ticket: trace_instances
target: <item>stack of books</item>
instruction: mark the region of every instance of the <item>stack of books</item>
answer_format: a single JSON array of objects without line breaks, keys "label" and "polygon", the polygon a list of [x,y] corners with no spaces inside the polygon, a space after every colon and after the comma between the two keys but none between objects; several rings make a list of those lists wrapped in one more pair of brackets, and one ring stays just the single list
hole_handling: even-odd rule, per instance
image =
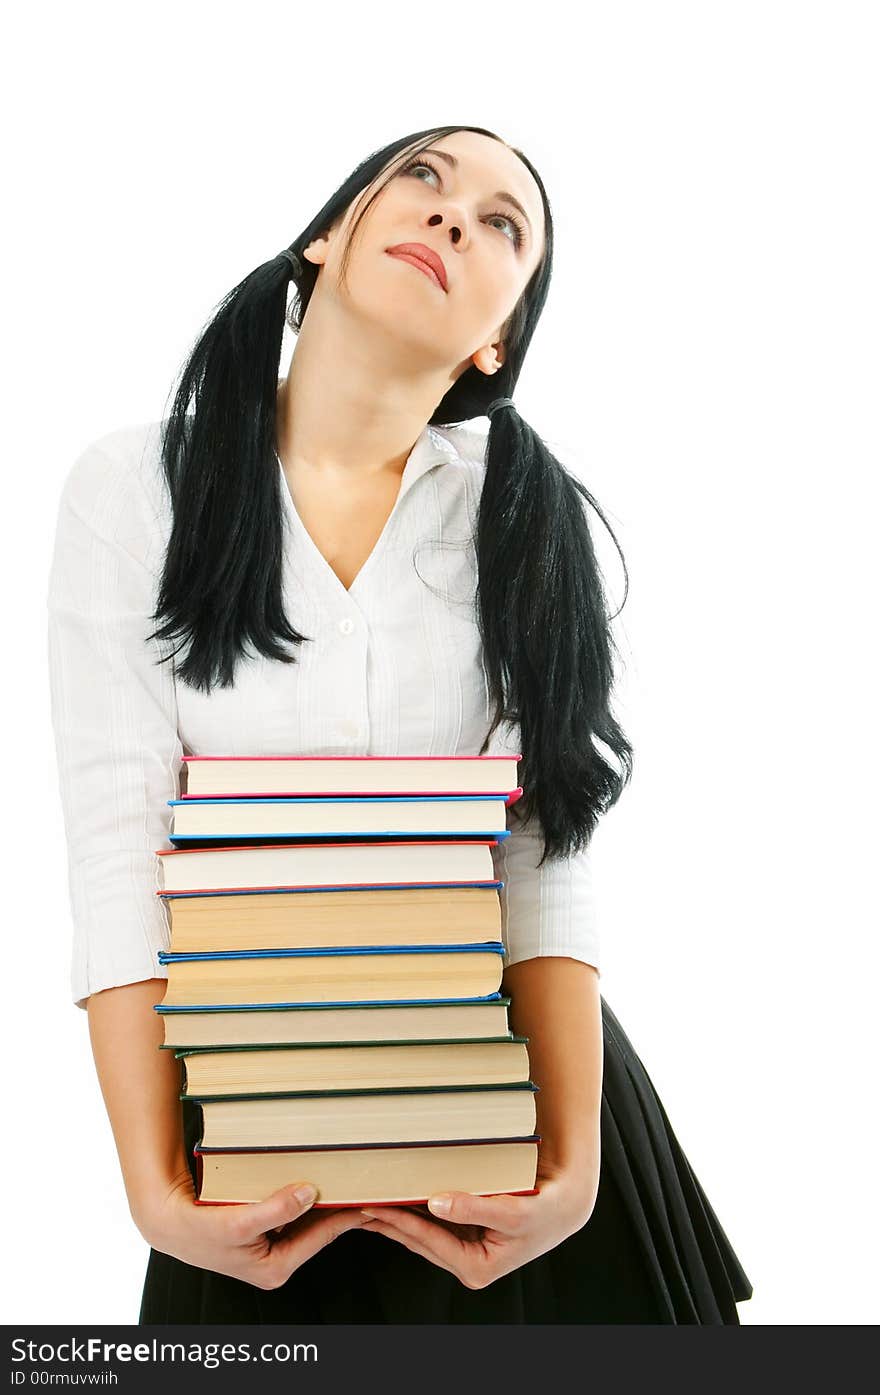
[{"label": "stack of books", "polygon": [[317,1206],[423,1203],[437,1191],[460,1190],[477,1194],[534,1193],[538,1156],[536,1084],[529,1079],[528,1040],[508,1028],[509,996],[502,996],[501,880],[496,880],[492,849],[508,836],[506,809],[523,791],[516,783],[517,755],[463,757],[189,756],[185,792],[173,805],[172,848],[159,849],[172,946],[158,955],[168,974],[165,998],[154,1009],[163,1016],[166,1048],[185,1063],[185,1098],[200,1106],[202,1135],[195,1147],[198,1201],[209,1205],[260,1200],[293,1180],[309,1180],[318,1188]]}]

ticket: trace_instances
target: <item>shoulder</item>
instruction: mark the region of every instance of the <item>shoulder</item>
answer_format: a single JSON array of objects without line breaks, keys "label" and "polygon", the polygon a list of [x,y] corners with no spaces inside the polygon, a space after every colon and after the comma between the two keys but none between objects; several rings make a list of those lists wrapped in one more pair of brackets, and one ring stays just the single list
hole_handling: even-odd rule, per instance
[{"label": "shoulder", "polygon": [[64,475],[57,507],[56,537],[58,550],[74,557],[84,557],[95,544],[115,546],[152,572],[160,561],[173,518],[161,464],[160,445],[161,422],[154,421],[119,427],[89,441],[75,457]]},{"label": "shoulder", "polygon": [[116,538],[127,530],[136,531],[142,523],[151,520],[155,524],[166,509],[167,497],[160,457],[160,422],[147,422],[115,428],[88,442],[74,458],[63,478],[59,506],[61,512],[70,511],[99,531]]}]

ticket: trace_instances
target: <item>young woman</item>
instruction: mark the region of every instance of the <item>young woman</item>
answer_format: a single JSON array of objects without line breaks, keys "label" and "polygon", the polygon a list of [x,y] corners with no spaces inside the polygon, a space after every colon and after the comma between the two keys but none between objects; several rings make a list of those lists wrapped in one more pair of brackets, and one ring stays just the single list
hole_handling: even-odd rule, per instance
[{"label": "young woman", "polygon": [[[599,955],[591,884],[590,835],[630,778],[632,749],[611,711],[613,637],[583,501],[600,508],[518,413],[511,397],[548,292],[554,243],[550,206],[538,173],[524,155],[484,128],[450,126],[415,132],[364,160],[290,246],[249,274],[226,298],[186,362],[167,419],[111,433],[88,446],[65,480],[49,594],[52,703],[71,870],[74,1002],[87,1009],[93,1049],[134,1220],[151,1245],[140,1322],[462,1322],[735,1324],[752,1287],[685,1157],[641,1061],[599,991]],[[512,1030],[527,1035],[541,1139],[537,1195],[431,1197],[427,1206],[311,1209],[292,1183],[260,1203],[214,1208],[193,1204],[198,1110],[179,1100],[180,1063],[160,1046],[162,977],[155,952],[169,943],[154,851],[166,842],[184,754],[479,754],[520,751],[523,798],[509,809],[510,837],[497,847]],[[298,338],[287,380],[277,373],[292,278],[291,326]],[[465,424],[488,414],[488,438]]]}]

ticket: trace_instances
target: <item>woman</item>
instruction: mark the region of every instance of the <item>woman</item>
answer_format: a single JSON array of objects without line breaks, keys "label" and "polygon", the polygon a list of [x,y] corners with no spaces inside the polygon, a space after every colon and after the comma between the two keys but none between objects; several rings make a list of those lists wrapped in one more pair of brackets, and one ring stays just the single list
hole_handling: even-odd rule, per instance
[{"label": "woman", "polygon": [[[169,416],[159,426],[112,433],[87,449],[66,480],[49,597],[53,709],[70,855],[75,932],[73,999],[88,1010],[93,1049],[134,1219],[151,1245],[140,1322],[404,1322],[733,1323],[752,1288],[676,1140],[646,1072],[598,989],[598,949],[591,895],[589,836],[631,776],[631,747],[610,710],[613,639],[583,502],[599,507],[519,415],[510,397],[546,297],[552,265],[552,217],[543,185],[528,159],[482,127],[439,127],[400,139],[363,161],[290,247],[255,270],[228,295],[185,364]],[[182,753],[491,753],[521,751],[522,799],[510,808],[511,836],[498,847],[511,1029],[528,1036],[541,1140],[537,1195],[483,1197],[460,1193],[422,1206],[310,1209],[293,1183],[258,1204],[213,1208],[193,1204],[197,1110],[178,1099],[181,1076],[153,1008],[163,988],[154,953],[168,943],[154,855],[169,833],[167,800],[179,795]],[[296,350],[286,382],[277,377],[291,276]],[[488,414],[488,441],[462,424]]]}]

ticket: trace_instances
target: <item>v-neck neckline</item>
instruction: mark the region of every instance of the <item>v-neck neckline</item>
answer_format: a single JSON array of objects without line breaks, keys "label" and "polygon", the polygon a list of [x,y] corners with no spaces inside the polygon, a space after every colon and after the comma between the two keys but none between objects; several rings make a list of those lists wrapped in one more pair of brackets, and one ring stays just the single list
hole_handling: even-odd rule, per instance
[{"label": "v-neck neckline", "polygon": [[395,522],[403,499],[418,479],[435,467],[448,462],[456,453],[450,442],[427,424],[417,439],[405,463],[398,492],[381,533],[350,584],[347,588],[318,547],[305,525],[295,504],[279,453],[275,451],[286,510],[319,572],[325,576],[335,591],[348,601],[355,599],[354,593],[386,544]]}]

